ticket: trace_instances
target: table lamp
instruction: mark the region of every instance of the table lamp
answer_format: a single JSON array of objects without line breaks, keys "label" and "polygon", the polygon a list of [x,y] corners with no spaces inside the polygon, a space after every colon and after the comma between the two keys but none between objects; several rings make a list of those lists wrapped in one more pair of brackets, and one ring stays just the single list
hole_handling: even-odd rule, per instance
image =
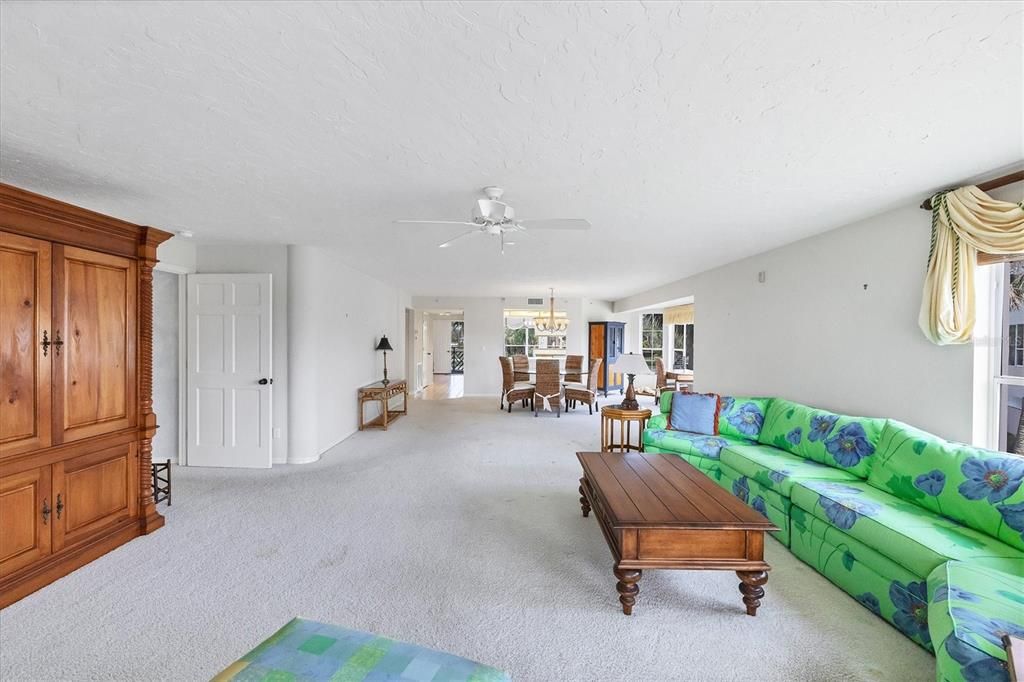
[{"label": "table lamp", "polygon": [[386,385],[389,383],[388,376],[386,358],[388,351],[394,351],[386,335],[382,335],[376,346],[375,350],[384,352],[384,374],[382,383]]},{"label": "table lamp", "polygon": [[652,374],[643,356],[633,353],[627,353],[619,356],[609,369],[614,372],[628,375],[628,386],[623,400],[620,407],[627,410],[636,410],[640,408],[636,398],[634,388],[634,377],[639,374],[643,375]]}]

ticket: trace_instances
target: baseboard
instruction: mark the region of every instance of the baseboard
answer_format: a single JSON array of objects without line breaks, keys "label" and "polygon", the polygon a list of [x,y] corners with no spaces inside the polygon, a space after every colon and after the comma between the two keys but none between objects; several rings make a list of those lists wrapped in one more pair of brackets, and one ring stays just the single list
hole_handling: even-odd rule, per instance
[{"label": "baseboard", "polygon": [[287,461],[288,464],[306,464],[319,461],[325,453],[332,449],[359,431],[357,430],[353,430],[319,452],[315,457],[298,459],[289,458]]},{"label": "baseboard", "polygon": [[318,455],[312,458],[294,459],[289,459],[284,461],[278,462],[274,462],[274,464],[307,464],[319,461],[322,455]]}]

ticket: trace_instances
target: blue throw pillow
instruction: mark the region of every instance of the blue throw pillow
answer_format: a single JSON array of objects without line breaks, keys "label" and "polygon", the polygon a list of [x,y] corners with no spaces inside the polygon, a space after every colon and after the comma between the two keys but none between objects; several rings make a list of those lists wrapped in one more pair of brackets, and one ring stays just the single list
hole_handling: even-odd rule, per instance
[{"label": "blue throw pillow", "polygon": [[667,427],[672,430],[683,431],[707,435],[718,435],[718,418],[720,401],[718,394],[702,394],[679,392],[673,394]]}]

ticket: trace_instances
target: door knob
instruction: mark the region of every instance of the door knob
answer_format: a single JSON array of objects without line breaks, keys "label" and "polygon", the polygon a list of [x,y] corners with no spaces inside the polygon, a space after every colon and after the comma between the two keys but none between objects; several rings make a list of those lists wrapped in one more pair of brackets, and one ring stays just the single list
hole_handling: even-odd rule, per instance
[{"label": "door knob", "polygon": [[264,385],[273,384],[273,379],[261,378],[258,382],[259,385]]}]

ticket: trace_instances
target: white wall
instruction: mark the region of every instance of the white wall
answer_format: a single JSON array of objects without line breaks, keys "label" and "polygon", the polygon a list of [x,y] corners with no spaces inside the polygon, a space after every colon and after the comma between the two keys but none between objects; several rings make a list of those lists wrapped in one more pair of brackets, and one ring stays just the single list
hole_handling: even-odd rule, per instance
[{"label": "white wall", "polygon": [[157,270],[153,275],[153,409],[157,417],[159,427],[153,440],[152,461],[178,461],[179,387],[179,320],[178,275]]},{"label": "white wall", "polygon": [[290,397],[289,357],[288,292],[289,288],[288,247],[281,245],[245,245],[237,244],[207,245],[201,244],[196,247],[196,271],[203,274],[268,273],[272,275],[273,300],[272,305],[272,365],[274,383],[272,405],[274,434],[281,433],[273,441],[273,459],[275,463],[289,461],[289,421]]},{"label": "white wall", "polygon": [[[389,378],[404,378],[405,309],[411,305],[410,297],[402,290],[341,264],[337,252],[324,247],[290,246],[287,250],[288,269],[290,274],[288,321],[291,339],[289,365],[292,380],[291,401],[291,442],[289,462],[315,461],[324,452],[354,432],[358,424],[357,387],[382,379],[383,355],[373,349],[381,334],[386,334],[394,350],[388,357]],[[366,419],[377,414],[367,404]]]},{"label": "white wall", "polygon": [[[690,295],[695,295],[695,380],[697,390],[734,394],[781,396],[845,413],[896,418],[951,439],[969,442],[972,437],[973,352],[971,345],[938,347],[930,343],[918,329],[917,321],[930,237],[930,214],[914,206],[908,206],[615,302],[616,311],[627,311]],[[766,272],[766,283],[758,283],[758,272]]]}]

